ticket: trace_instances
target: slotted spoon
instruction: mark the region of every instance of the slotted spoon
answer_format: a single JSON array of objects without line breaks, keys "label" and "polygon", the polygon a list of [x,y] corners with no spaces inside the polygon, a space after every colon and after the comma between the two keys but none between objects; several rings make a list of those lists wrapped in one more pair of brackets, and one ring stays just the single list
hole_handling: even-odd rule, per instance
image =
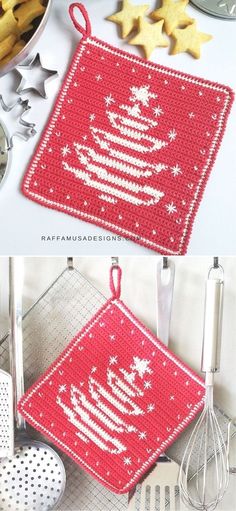
[{"label": "slotted spoon", "polygon": [[10,374],[0,369],[0,458],[13,456],[14,444],[13,409],[13,398],[12,379]]}]

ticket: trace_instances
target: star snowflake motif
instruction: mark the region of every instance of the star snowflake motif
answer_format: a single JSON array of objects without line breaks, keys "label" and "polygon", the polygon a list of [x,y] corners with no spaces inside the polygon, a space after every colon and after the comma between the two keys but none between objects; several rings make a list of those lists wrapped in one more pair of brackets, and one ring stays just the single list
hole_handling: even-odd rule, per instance
[{"label": "star snowflake motif", "polygon": [[177,133],[175,129],[173,129],[169,131],[168,136],[168,137],[170,141],[174,141],[176,139]]},{"label": "star snowflake motif", "polygon": [[163,115],[163,111],[162,109],[158,104],[158,106],[153,108],[154,115],[157,117],[161,115],[162,113]]},{"label": "star snowflake motif", "polygon": [[93,366],[91,370],[91,373],[95,373],[97,371],[97,367],[95,366]]},{"label": "star snowflake motif", "polygon": [[139,87],[134,86],[130,87],[131,93],[132,91],[132,96],[130,97],[130,101],[133,102],[141,102],[144,106],[148,107],[150,99],[154,99],[157,98],[157,95],[149,91],[150,87],[150,85],[147,85]]},{"label": "star snowflake motif", "polygon": [[143,377],[145,373],[151,374],[154,372],[149,368],[150,361],[145,359],[140,359],[140,358],[135,356],[134,358],[133,356],[133,364],[129,366],[133,371],[137,371],[140,377],[143,378]]},{"label": "star snowflake motif", "polygon": [[112,95],[113,94],[109,94],[109,95],[104,98],[104,99],[106,106],[109,106],[113,103],[115,103],[115,101]]},{"label": "star snowflake motif", "polygon": [[98,82],[102,80],[102,77],[99,73],[97,76],[96,74],[96,79]]},{"label": "star snowflake motif", "polygon": [[141,432],[138,434],[138,438],[141,440],[143,440],[147,438],[147,433],[145,432]]},{"label": "star snowflake motif", "polygon": [[236,1],[234,0],[220,0],[218,4],[218,5],[220,8],[224,8],[225,11],[228,12],[229,15],[234,15],[236,10]]},{"label": "star snowflake motif", "polygon": [[172,202],[168,204],[167,203],[166,208],[168,212],[168,214],[172,214],[177,212],[177,209],[173,202]]},{"label": "star snowflake motif", "polygon": [[67,392],[66,391],[67,387],[66,384],[62,384],[64,385],[60,385],[59,388],[59,393]]},{"label": "star snowflake motif", "polygon": [[182,173],[182,171],[179,165],[177,163],[175,166],[171,167],[171,172],[174,176],[175,177]]},{"label": "star snowflake motif", "polygon": [[115,336],[116,335],[112,334],[110,335],[109,336],[110,340],[113,341],[115,340]]},{"label": "star snowflake motif", "polygon": [[118,357],[116,356],[111,356],[109,360],[109,365],[113,365],[118,363]]},{"label": "star snowflake motif", "polygon": [[189,112],[188,116],[190,117],[188,118],[194,118],[195,116],[194,112]]},{"label": "star snowflake motif", "polygon": [[71,153],[71,151],[68,144],[62,148],[61,149],[62,155],[65,156],[70,153]]},{"label": "star snowflake motif", "polygon": [[89,118],[91,122],[92,121],[95,120],[95,114],[90,114]]},{"label": "star snowflake motif", "polygon": [[149,413],[155,410],[155,405],[152,403],[148,405],[147,408],[147,412]]},{"label": "star snowflake motif", "polygon": [[123,462],[124,460],[124,465],[131,465],[132,463],[131,457],[124,457],[124,458]]},{"label": "star snowflake motif", "polygon": [[152,385],[150,381],[145,381],[144,384],[144,389],[151,389],[152,387]]}]

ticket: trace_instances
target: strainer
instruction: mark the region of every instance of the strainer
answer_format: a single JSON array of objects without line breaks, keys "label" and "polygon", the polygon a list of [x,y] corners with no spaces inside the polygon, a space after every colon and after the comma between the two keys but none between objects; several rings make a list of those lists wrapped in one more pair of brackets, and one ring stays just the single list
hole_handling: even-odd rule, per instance
[{"label": "strainer", "polygon": [[55,508],[63,494],[66,480],[64,465],[59,457],[52,448],[44,443],[33,440],[27,435],[25,422],[21,415],[17,412],[17,404],[24,391],[21,318],[22,278],[22,263],[21,258],[10,258],[10,293],[11,309],[16,322],[12,322],[12,357],[11,364],[13,372],[14,407],[16,426],[16,432],[15,455],[11,458],[5,458],[0,461],[0,511],[5,511],[10,509],[14,511],[47,511]]}]

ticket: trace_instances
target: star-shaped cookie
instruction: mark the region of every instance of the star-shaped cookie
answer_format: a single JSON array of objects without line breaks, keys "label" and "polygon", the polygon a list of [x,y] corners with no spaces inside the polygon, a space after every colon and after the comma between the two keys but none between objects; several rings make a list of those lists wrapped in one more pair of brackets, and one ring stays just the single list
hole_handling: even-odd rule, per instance
[{"label": "star-shaped cookie", "polygon": [[134,45],[138,45],[142,46],[145,53],[146,58],[148,59],[153,51],[156,47],[167,47],[168,43],[167,39],[163,35],[162,31],[164,20],[152,24],[146,21],[140,17],[138,20],[138,31],[137,35],[130,40],[128,44]]},{"label": "star-shaped cookie", "polygon": [[126,38],[130,33],[137,25],[137,21],[139,17],[144,15],[150,5],[146,5],[148,4],[142,5],[133,5],[127,0],[123,0],[122,6],[122,10],[106,18],[107,19],[121,25],[121,30],[122,38]]},{"label": "star-shaped cookie", "polygon": [[194,20],[192,19],[186,14],[185,9],[189,1],[190,0],[162,0],[162,7],[159,8],[151,13],[151,18],[155,20],[164,20],[164,28],[167,34],[170,35],[174,29],[180,26],[185,26],[191,24]]},{"label": "star-shaped cookie", "polygon": [[196,58],[200,58],[201,44],[208,41],[212,39],[212,36],[208,34],[201,32],[197,31],[196,21],[193,24],[183,29],[175,29],[172,34],[175,41],[173,49],[171,53],[173,55],[183,52],[187,52]]}]

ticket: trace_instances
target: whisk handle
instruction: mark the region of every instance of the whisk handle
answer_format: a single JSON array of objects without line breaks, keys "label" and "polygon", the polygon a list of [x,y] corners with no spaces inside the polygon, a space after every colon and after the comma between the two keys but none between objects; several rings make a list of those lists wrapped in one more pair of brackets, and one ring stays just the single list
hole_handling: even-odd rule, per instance
[{"label": "whisk handle", "polygon": [[203,341],[201,371],[207,373],[214,373],[219,371],[220,367],[221,336],[222,330],[223,293],[224,283],[222,279],[216,278],[209,278],[206,282],[205,307]]}]

